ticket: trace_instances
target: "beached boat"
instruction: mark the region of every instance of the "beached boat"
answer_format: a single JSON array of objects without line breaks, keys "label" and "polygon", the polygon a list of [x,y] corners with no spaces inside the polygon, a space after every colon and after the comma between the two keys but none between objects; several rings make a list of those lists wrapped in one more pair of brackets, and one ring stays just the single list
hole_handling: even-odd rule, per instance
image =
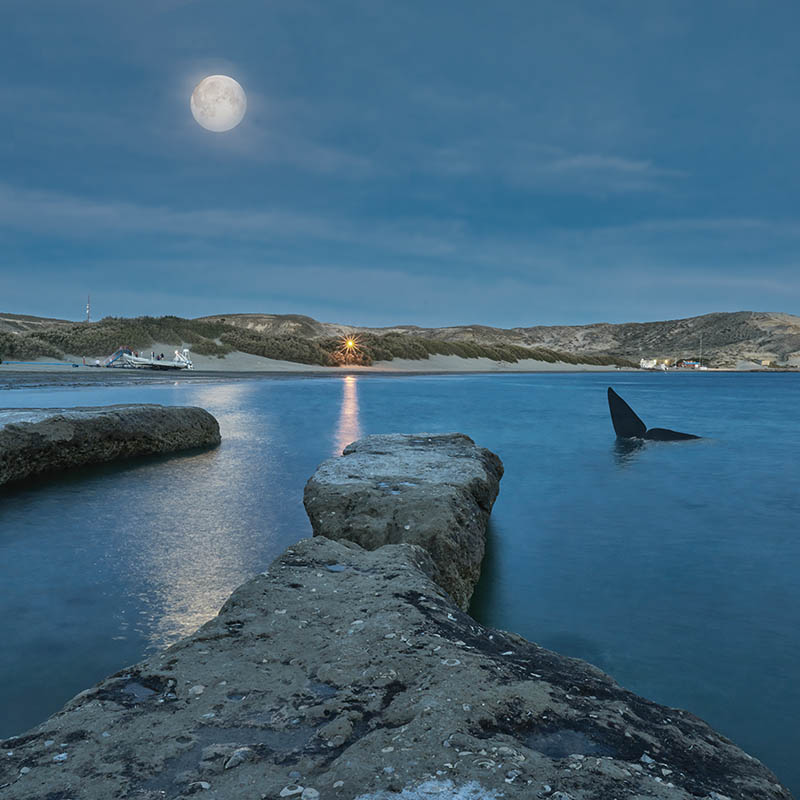
[{"label": "beached boat", "polygon": [[[128,347],[121,347],[103,362],[102,366],[107,367],[162,370],[176,370],[193,369],[193,364],[190,358],[189,350],[185,348],[181,351],[175,349],[173,360],[167,360],[162,354],[157,356],[153,352],[149,358],[140,355]],[[95,366],[101,366],[98,361]]]}]

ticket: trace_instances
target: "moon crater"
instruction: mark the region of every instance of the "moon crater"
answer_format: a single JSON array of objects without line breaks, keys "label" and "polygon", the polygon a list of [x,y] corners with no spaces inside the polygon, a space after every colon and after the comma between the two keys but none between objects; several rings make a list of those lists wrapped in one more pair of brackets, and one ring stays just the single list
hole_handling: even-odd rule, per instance
[{"label": "moon crater", "polygon": [[191,111],[196,121],[205,129],[214,132],[226,132],[236,127],[243,119],[247,106],[246,95],[241,85],[231,77],[223,75],[213,75],[205,78],[194,88],[190,101]]}]

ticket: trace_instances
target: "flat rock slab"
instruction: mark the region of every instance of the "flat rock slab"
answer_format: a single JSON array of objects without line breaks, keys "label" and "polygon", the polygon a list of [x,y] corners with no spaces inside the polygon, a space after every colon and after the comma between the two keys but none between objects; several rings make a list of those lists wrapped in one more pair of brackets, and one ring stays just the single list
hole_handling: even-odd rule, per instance
[{"label": "flat rock slab", "polygon": [[468,436],[461,434],[393,434],[367,436],[346,447],[342,457],[329,459],[320,465],[305,487],[304,502],[314,534],[337,540],[347,539],[369,549],[402,542],[420,545],[429,552],[435,565],[435,579],[465,611],[479,577],[485,549],[486,527],[503,472],[502,461],[489,450],[476,446]]},{"label": "flat rock slab", "polygon": [[463,613],[429,576],[435,570],[426,551],[414,545],[392,545],[373,551],[319,537],[293,545],[263,574],[237,588],[217,616],[185,640],[78,695],[60,712],[28,734],[0,742],[0,798],[18,800],[53,798],[85,800],[180,798],[196,795],[223,800],[291,797],[328,800],[494,800],[505,798],[568,800],[699,800],[790,800],[791,796],[767,769],[690,714],[649,702],[619,687],[606,675],[582,661],[559,656],[512,634],[485,628]]},{"label": "flat rock slab", "polygon": [[220,441],[219,423],[210,413],[198,407],[168,407],[157,405],[116,405],[112,406],[63,409],[26,409],[0,410],[0,484],[34,476],[51,471],[144,455],[162,454],[193,448],[217,445]]}]

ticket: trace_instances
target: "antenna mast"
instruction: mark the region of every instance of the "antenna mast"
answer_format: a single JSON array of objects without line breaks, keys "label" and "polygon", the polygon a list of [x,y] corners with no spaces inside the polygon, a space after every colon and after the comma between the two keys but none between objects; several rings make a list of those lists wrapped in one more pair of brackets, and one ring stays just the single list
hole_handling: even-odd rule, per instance
[{"label": "antenna mast", "polygon": [[87,323],[91,321],[91,300],[90,295],[91,294],[87,295],[86,314],[86,321]]}]

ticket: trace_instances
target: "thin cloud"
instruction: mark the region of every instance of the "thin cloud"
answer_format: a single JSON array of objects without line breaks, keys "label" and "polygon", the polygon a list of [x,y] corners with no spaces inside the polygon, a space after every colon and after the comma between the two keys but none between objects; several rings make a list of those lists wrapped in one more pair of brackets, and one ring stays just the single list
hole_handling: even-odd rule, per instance
[{"label": "thin cloud", "polygon": [[636,160],[613,156],[593,154],[581,154],[560,158],[543,167],[550,172],[599,172],[652,177],[661,176],[684,177],[688,174],[682,171],[666,169],[654,166],[651,161]]},{"label": "thin cloud", "polygon": [[688,172],[658,166],[651,161],[613,155],[573,153],[551,144],[533,141],[523,137],[501,139],[463,139],[432,147],[423,147],[406,155],[402,163],[421,172],[442,177],[467,178],[499,181],[499,185],[520,187],[534,191],[547,191],[556,194],[570,193],[591,196],[610,193],[632,193],[666,191],[675,180],[688,177]]},{"label": "thin cloud", "polygon": [[481,272],[485,279],[520,276],[542,280],[569,269],[583,276],[596,265],[634,264],[639,271],[660,267],[669,275],[688,262],[716,264],[723,258],[728,265],[726,275],[739,263],[752,267],[753,251],[767,235],[772,242],[795,239],[800,233],[800,222],[746,218],[651,220],[625,226],[604,226],[565,229],[553,226],[514,236],[506,233],[477,233],[466,220],[415,218],[373,221],[366,219],[293,211],[282,208],[208,208],[188,209],[120,202],[102,202],[63,193],[18,188],[0,183],[0,230],[7,236],[31,235],[119,246],[119,237],[161,237],[167,240],[156,248],[189,251],[212,246],[236,251],[267,246],[271,252],[292,249],[297,259],[313,260],[321,249],[335,247],[338,253],[348,252],[352,258],[372,261],[379,275],[400,259],[407,273],[422,272],[435,263],[448,273]]}]

